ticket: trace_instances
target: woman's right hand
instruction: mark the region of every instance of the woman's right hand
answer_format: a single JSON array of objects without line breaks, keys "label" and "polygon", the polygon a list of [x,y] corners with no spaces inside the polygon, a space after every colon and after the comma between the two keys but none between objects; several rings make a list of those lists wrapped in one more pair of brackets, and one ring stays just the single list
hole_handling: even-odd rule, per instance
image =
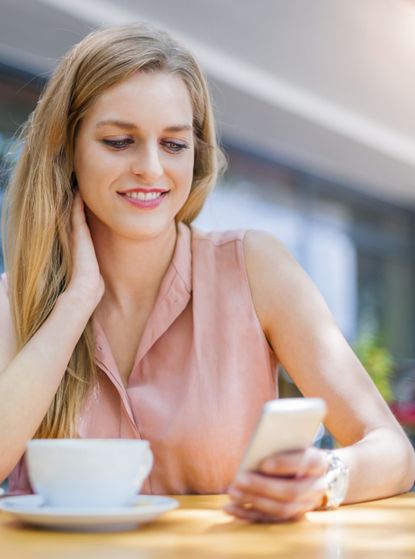
[{"label": "woman's right hand", "polygon": [[74,197],[71,222],[72,227],[71,232],[71,246],[73,261],[73,266],[72,275],[68,286],[66,292],[73,295],[84,305],[90,304],[92,308],[91,312],[96,308],[104,293],[105,287],[103,279],[100,273],[99,267],[89,228],[85,218],[84,205],[81,195],[77,192]]}]

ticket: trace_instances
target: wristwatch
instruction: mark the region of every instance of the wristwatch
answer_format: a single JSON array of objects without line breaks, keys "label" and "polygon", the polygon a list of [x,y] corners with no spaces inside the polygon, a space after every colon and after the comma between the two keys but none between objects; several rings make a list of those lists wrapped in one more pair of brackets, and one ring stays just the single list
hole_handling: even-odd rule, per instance
[{"label": "wristwatch", "polygon": [[341,505],[345,498],[347,492],[349,481],[349,469],[335,451],[327,451],[328,461],[328,469],[326,475],[327,487],[323,502],[320,508],[323,509],[332,509]]}]

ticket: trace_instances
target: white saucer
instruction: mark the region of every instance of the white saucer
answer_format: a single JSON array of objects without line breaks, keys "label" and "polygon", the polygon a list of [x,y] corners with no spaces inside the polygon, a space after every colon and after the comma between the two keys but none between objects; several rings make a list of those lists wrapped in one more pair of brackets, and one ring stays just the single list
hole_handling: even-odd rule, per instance
[{"label": "white saucer", "polygon": [[52,529],[86,531],[113,531],[133,529],[140,524],[152,521],[161,514],[177,507],[178,501],[169,497],[138,495],[128,506],[113,508],[67,508],[47,506],[39,495],[24,495],[4,498],[0,502],[0,510],[5,511],[21,521],[43,527]]}]

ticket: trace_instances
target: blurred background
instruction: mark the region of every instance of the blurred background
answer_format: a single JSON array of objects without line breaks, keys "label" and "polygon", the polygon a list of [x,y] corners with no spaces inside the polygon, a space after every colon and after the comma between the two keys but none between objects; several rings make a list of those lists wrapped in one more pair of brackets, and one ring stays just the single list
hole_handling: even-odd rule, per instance
[{"label": "blurred background", "polygon": [[[195,53],[209,78],[221,138],[230,166],[195,224],[202,229],[256,228],[269,231],[282,240],[318,285],[346,337],[355,348],[384,395],[409,431],[415,423],[415,256],[415,115],[413,105],[415,86],[415,2],[408,0],[256,0],[51,0],[0,0],[0,157],[4,165],[0,185],[6,184],[13,136],[35,106],[40,92],[62,53],[97,26],[145,20],[169,30]],[[291,391],[289,379],[285,377],[287,394]]]}]

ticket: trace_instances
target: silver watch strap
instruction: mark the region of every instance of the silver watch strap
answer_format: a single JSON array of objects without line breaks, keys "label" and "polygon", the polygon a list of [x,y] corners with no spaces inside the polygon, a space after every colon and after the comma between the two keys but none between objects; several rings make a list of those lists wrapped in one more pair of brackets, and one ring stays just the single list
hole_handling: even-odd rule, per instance
[{"label": "silver watch strap", "polygon": [[328,461],[328,469],[326,474],[327,488],[322,508],[331,509],[338,507],[344,500],[347,492],[349,477],[349,469],[335,451],[327,451]]}]

